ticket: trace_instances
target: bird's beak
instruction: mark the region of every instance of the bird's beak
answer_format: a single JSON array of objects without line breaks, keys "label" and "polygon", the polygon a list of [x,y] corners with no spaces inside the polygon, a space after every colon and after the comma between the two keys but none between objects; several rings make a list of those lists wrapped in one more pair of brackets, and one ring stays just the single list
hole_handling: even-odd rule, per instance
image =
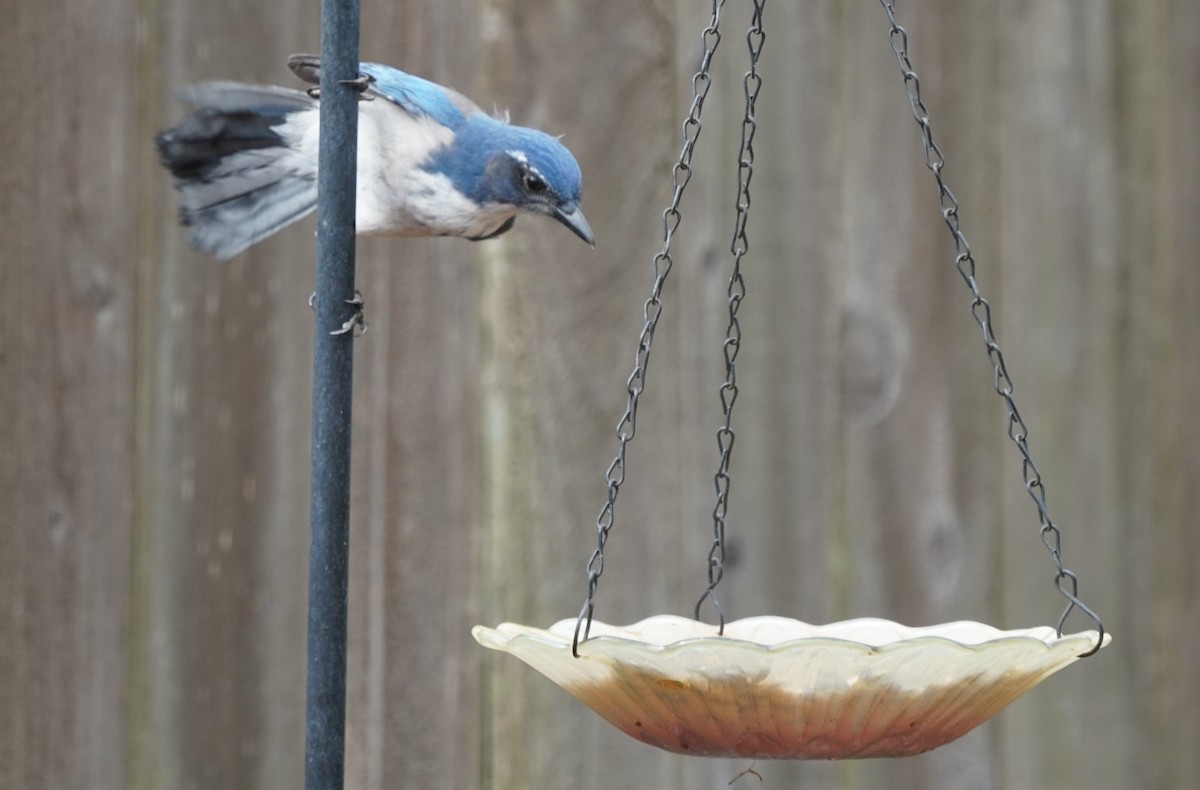
[{"label": "bird's beak", "polygon": [[593,247],[595,246],[593,231],[577,203],[573,202],[552,208],[551,215],[567,227],[583,240]]}]

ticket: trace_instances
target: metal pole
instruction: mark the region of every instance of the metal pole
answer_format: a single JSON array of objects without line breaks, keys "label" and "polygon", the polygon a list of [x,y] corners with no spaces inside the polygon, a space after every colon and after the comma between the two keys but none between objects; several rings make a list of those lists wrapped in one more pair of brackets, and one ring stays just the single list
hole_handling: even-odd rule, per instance
[{"label": "metal pole", "polygon": [[353,332],[333,336],[330,332],[341,327],[352,309],[347,303],[355,294],[355,215],[358,91],[342,82],[358,77],[360,11],[359,0],[322,0],[321,82],[314,360],[310,562],[309,583],[305,790],[342,790],[345,756],[345,726],[349,497]]}]

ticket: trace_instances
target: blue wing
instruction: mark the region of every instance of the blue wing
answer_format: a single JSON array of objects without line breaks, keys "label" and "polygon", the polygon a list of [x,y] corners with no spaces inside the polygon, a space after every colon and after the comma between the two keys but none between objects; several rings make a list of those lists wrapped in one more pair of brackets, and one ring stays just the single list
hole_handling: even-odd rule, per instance
[{"label": "blue wing", "polygon": [[469,115],[480,112],[478,107],[460,94],[424,79],[385,65],[370,63],[360,63],[361,71],[376,80],[370,89],[415,117],[429,117],[448,128],[457,129],[465,123]]}]

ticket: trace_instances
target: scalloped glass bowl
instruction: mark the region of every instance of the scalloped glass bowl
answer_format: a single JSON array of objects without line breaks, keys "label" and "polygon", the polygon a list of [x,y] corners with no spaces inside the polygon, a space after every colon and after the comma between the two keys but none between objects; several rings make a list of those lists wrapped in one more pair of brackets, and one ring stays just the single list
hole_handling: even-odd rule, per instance
[{"label": "scalloped glass bowl", "polygon": [[506,622],[494,629],[476,625],[472,632],[479,644],[520,658],[630,736],[668,751],[692,755],[754,758],[835,759],[917,755],[954,740],[985,721],[1032,687],[1096,646],[1097,631],[1060,636],[1050,627],[1003,631],[981,623],[962,621],[916,629],[872,617],[816,626],[781,617],[761,616],[728,623],[720,637],[715,626],[676,616],[660,615],[623,628],[594,622],[577,659],[570,653],[576,619],[563,620],[545,630]]}]

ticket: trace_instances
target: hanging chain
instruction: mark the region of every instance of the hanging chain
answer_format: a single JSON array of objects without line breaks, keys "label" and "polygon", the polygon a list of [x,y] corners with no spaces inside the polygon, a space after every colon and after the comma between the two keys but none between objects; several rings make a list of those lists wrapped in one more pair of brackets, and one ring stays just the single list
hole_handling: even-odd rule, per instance
[{"label": "hanging chain", "polygon": [[1047,506],[1045,484],[1031,456],[1028,444],[1028,429],[1014,401],[1013,384],[994,332],[990,303],[981,295],[976,278],[976,262],[968,242],[960,228],[958,202],[943,179],[944,155],[933,139],[927,107],[920,95],[920,82],[908,55],[908,33],[897,23],[893,1],[879,0],[891,25],[889,41],[898,62],[913,115],[921,130],[925,164],[936,180],[941,214],[954,240],[956,250],[955,267],[972,293],[971,313],[982,332],[988,358],[993,368],[995,391],[1004,400],[1008,413],[1008,435],[1022,456],[1022,476],[1026,490],[1036,506],[1041,523],[1040,536],[1057,567],[1053,585],[1068,602],[1057,623],[1057,632],[1061,637],[1067,616],[1077,608],[1094,623],[1100,633],[1095,647],[1080,657],[1093,655],[1103,643],[1105,629],[1101,618],[1079,599],[1077,575],[1063,565],[1060,530],[1051,519]]},{"label": "hanging chain", "polygon": [[757,66],[765,36],[762,23],[762,16],[765,0],[754,0],[754,14],[746,37],[750,60],[750,67],[743,79],[745,101],[738,161],[738,189],[736,203],[737,212],[731,248],[733,267],[727,290],[729,322],[723,347],[726,375],[719,391],[724,420],[716,435],[719,452],[718,469],[714,476],[716,502],[713,512],[713,539],[708,555],[707,569],[708,585],[695,605],[695,618],[699,620],[701,608],[706,600],[710,602],[718,617],[718,634],[723,634],[725,615],[716,594],[716,588],[723,576],[725,553],[725,525],[731,482],[729,467],[732,450],[736,437],[732,427],[732,412],[739,392],[736,375],[736,361],[741,345],[741,329],[738,312],[746,290],[740,264],[749,247],[746,228],[751,202],[749,187],[753,173],[754,156],[753,141],[757,126],[755,105],[762,83]]},{"label": "hanging chain", "polygon": [[662,312],[662,289],[674,263],[670,246],[682,218],[679,209],[683,193],[692,176],[691,160],[701,129],[701,113],[712,82],[710,72],[712,60],[721,38],[719,27],[721,10],[726,0],[713,0],[711,18],[702,35],[703,53],[699,69],[692,79],[692,101],[688,116],[682,127],[683,142],[679,157],[672,170],[673,194],[670,204],[663,212],[663,241],[661,249],[652,261],[654,280],[650,295],[644,306],[644,322],[637,348],[634,368],[627,381],[626,409],[615,430],[619,444],[618,453],[606,471],[607,497],[596,521],[597,545],[587,564],[587,595],[576,624],[572,645],[573,656],[577,657],[581,631],[584,641],[588,638],[594,610],[594,597],[599,579],[604,570],[604,552],[609,533],[613,525],[615,504],[625,478],[627,446],[635,435],[638,403],[645,386],[647,370],[655,331]]}]

